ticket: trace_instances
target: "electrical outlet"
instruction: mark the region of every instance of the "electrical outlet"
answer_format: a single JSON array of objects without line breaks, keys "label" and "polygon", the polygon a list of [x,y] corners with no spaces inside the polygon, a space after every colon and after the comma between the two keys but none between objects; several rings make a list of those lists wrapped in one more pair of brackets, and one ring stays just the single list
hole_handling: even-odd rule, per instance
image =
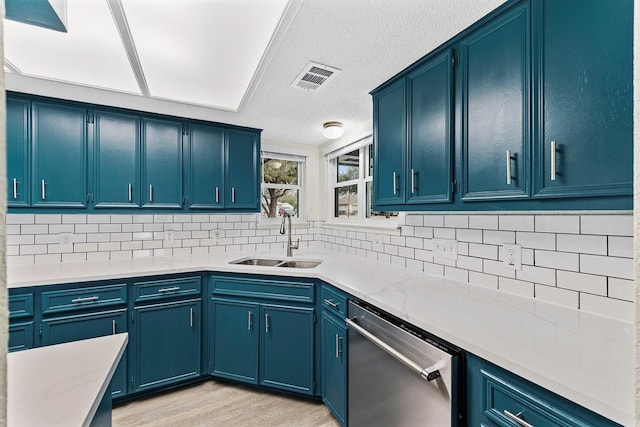
[{"label": "electrical outlet", "polygon": [[169,231],[166,231],[165,240],[167,242],[174,242],[175,238],[175,231],[171,230],[167,230]]},{"label": "electrical outlet", "polygon": [[503,245],[502,249],[503,257],[503,263],[505,269],[514,270],[522,270],[522,253],[520,245]]},{"label": "electrical outlet", "polygon": [[221,233],[220,230],[214,230],[213,232],[213,236],[216,241],[219,241],[221,237]]},{"label": "electrical outlet", "polygon": [[73,234],[71,233],[59,233],[59,244],[61,248],[68,248],[72,247],[73,243]]},{"label": "electrical outlet", "polygon": [[433,249],[434,257],[448,259],[453,260],[457,260],[457,240],[433,239]]}]

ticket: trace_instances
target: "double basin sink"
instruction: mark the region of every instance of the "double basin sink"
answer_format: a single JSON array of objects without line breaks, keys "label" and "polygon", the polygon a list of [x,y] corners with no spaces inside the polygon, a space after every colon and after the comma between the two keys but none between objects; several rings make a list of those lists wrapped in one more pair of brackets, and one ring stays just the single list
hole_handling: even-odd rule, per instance
[{"label": "double basin sink", "polygon": [[280,259],[256,258],[248,257],[250,258],[243,258],[229,262],[230,264],[245,265],[272,267],[299,268],[313,268],[319,265],[323,261],[311,260]]}]

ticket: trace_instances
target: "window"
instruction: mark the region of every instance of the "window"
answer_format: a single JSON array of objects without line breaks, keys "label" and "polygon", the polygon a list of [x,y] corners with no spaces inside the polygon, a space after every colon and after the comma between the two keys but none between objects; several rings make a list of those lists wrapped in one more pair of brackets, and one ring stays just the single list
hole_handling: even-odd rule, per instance
[{"label": "window", "polygon": [[276,218],[281,216],[281,212],[285,212],[294,217],[300,217],[302,189],[301,180],[304,163],[304,158],[283,154],[267,153],[263,152],[262,161],[262,179],[261,212],[263,218]]},{"label": "window", "polygon": [[330,161],[330,184],[333,188],[333,198],[332,202],[334,218],[349,220],[386,219],[397,216],[397,212],[381,212],[373,210],[373,151],[370,137],[364,140],[354,143],[352,149],[348,147],[328,154]]}]

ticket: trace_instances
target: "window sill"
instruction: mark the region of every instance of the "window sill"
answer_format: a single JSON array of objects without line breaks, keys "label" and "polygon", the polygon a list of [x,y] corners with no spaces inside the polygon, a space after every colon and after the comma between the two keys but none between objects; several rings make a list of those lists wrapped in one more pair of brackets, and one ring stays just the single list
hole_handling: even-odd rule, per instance
[{"label": "window sill", "polygon": [[355,221],[351,222],[343,221],[334,221],[324,222],[321,226],[332,229],[348,229],[366,232],[371,232],[388,235],[401,236],[401,227],[398,223],[398,221],[394,221],[391,223],[379,224],[375,221]]},{"label": "window sill", "polygon": [[[261,220],[256,223],[256,229],[280,229],[282,223],[282,219],[276,219],[272,220]],[[293,219],[291,223],[292,228],[296,229],[297,228],[308,228],[312,225],[307,221]]]}]

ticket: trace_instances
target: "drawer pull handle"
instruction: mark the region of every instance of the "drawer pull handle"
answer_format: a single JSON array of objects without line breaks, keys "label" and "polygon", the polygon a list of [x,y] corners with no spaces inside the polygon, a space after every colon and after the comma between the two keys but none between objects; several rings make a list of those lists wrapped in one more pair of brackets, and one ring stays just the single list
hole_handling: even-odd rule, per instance
[{"label": "drawer pull handle", "polygon": [[18,195],[18,183],[16,178],[13,178],[13,198],[16,199],[17,199]]},{"label": "drawer pull handle", "polygon": [[411,172],[411,194],[415,194],[415,171],[412,167]]},{"label": "drawer pull handle", "polygon": [[99,298],[99,296],[92,296],[90,297],[86,297],[73,299],[72,302],[75,303],[80,303],[97,301]]},{"label": "drawer pull handle", "polygon": [[133,190],[132,185],[130,182],[128,185],[128,201],[132,201],[133,195]]},{"label": "drawer pull handle", "polygon": [[521,418],[522,414],[522,412],[517,413],[519,414],[514,414],[509,411],[505,409],[504,411],[504,415],[518,424],[524,427],[534,427],[533,425],[525,421],[525,420]]},{"label": "drawer pull handle", "polygon": [[550,164],[551,162],[550,169],[550,177],[551,181],[555,181],[557,173],[556,168],[556,162],[557,146],[556,141],[551,141],[550,158]]},{"label": "drawer pull handle", "polygon": [[324,299],[324,303],[332,307],[337,309],[339,308],[338,304],[334,303],[332,300]]},{"label": "drawer pull handle", "polygon": [[42,179],[41,182],[41,192],[42,200],[46,200],[46,184],[45,179]]},{"label": "drawer pull handle", "polygon": [[116,333],[116,320],[112,320],[112,334],[115,335]]},{"label": "drawer pull handle", "polygon": [[232,187],[232,203],[235,203],[236,201],[236,192],[235,187]]},{"label": "drawer pull handle", "polygon": [[393,194],[396,195],[397,195],[398,192],[397,187],[397,173],[394,171],[392,175],[393,181]]},{"label": "drawer pull handle", "polygon": [[336,351],[335,356],[336,354],[336,359],[339,359],[340,357],[341,350],[340,349],[340,341],[341,339],[338,333],[335,336],[335,341]]},{"label": "drawer pull handle", "polygon": [[215,203],[219,203],[219,187],[216,187],[215,192]]},{"label": "drawer pull handle", "polygon": [[153,202],[153,187],[151,183],[149,186],[149,202]]},{"label": "drawer pull handle", "polygon": [[265,313],[265,332],[267,333],[269,332],[270,324],[270,320],[269,322],[270,317],[269,315]]},{"label": "drawer pull handle", "polygon": [[511,150],[506,150],[506,183],[507,185],[511,185],[512,181],[511,160],[512,160]]},{"label": "drawer pull handle", "polygon": [[190,327],[193,327],[193,308],[190,308]]},{"label": "drawer pull handle", "polygon": [[161,293],[167,292],[171,292],[180,290],[180,287],[178,286],[173,286],[175,287],[162,288],[157,291]]},{"label": "drawer pull handle", "polygon": [[250,311],[248,311],[248,331],[251,331],[253,323],[252,314],[252,312]]}]

